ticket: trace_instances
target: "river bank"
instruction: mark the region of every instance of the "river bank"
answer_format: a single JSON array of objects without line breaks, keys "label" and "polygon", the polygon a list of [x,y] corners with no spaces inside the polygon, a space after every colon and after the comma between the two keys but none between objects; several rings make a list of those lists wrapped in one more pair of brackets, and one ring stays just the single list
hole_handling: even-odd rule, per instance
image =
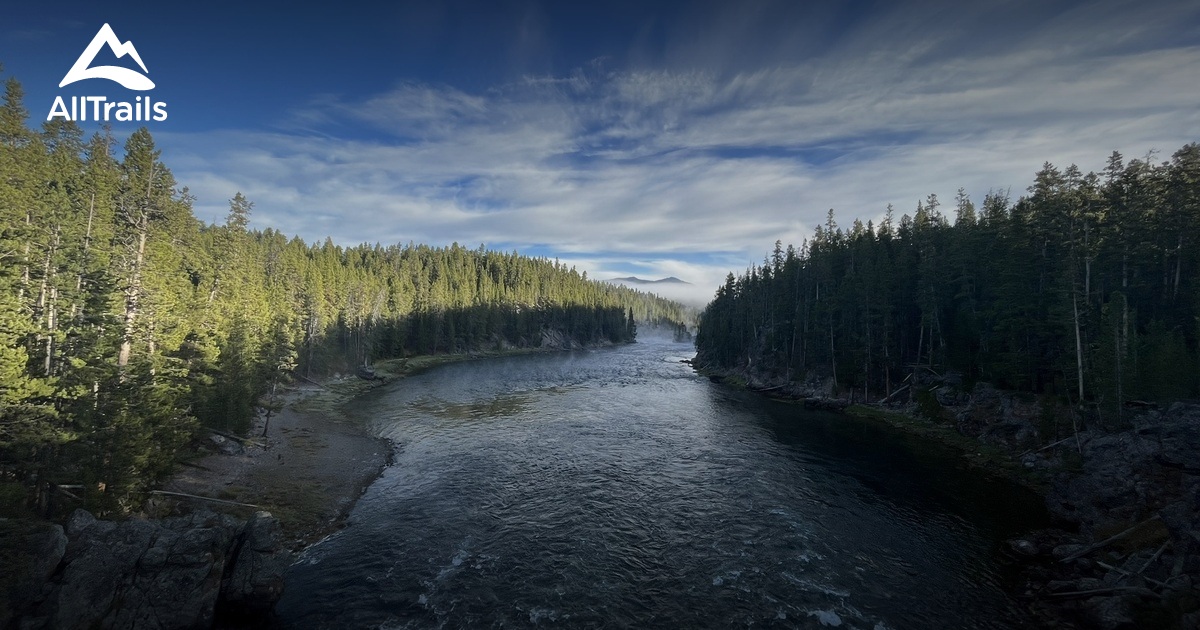
[{"label": "river bank", "polygon": [[156,628],[209,627],[265,627],[274,623],[273,607],[283,592],[283,576],[297,552],[341,527],[357,499],[391,462],[392,444],[374,433],[368,419],[355,413],[354,401],[369,391],[444,364],[491,357],[563,350],[552,342],[537,348],[512,348],[491,352],[413,357],[376,363],[373,378],[339,375],[317,381],[302,379],[285,393],[283,408],[268,419],[260,415],[246,438],[213,432],[200,442],[195,456],[151,494],[140,511],[121,521],[100,520],[79,508],[64,523],[0,518],[0,622],[0,627],[133,627]]},{"label": "river bank", "polygon": [[[866,422],[883,424],[904,434],[945,447],[959,454],[964,465],[982,475],[1001,478],[1044,496],[1052,477],[1042,468],[1025,465],[1013,456],[1012,449],[994,440],[980,440],[977,436],[965,434],[940,410],[936,422],[922,414],[922,407],[916,403],[900,404],[888,406],[867,402],[862,399],[840,398],[832,395],[832,383],[828,381],[815,381],[804,383],[787,382],[778,378],[766,378],[741,370],[720,370],[690,362],[695,371],[715,382],[746,390],[771,399],[799,405],[812,410],[840,412]],[[1007,406],[1012,409],[1011,400]]]},{"label": "river bank", "polygon": [[[191,461],[161,487],[165,491],[252,505],[270,512],[279,519],[291,547],[298,549],[336,528],[357,497],[390,461],[390,444],[370,434],[364,423],[342,408],[356,396],[384,381],[367,382],[353,376],[297,387],[285,395],[283,409],[271,417],[267,427],[265,417],[260,415],[245,441],[213,434],[204,447],[210,453]],[[172,495],[155,500],[146,512],[156,515],[214,502]]]},{"label": "river bank", "polygon": [[1200,627],[1200,447],[1200,404],[1176,403],[1163,408],[1142,402],[1130,410],[1127,425],[1116,430],[1084,425],[1069,408],[1049,398],[998,390],[985,383],[965,384],[955,377],[924,378],[903,388],[904,393],[868,404],[832,399],[830,383],[789,383],[740,370],[696,369],[709,378],[775,398],[825,409],[843,409],[848,416],[886,424],[908,435],[955,449],[971,469],[1019,483],[1040,495],[1054,523],[1008,541],[1003,551],[1021,575],[1013,589],[1045,627],[1190,629]]},{"label": "river bank", "polygon": [[[496,357],[561,350],[553,346],[457,354],[429,355],[381,361],[374,365],[374,379],[365,379],[355,375],[337,375],[317,381],[299,379],[286,395],[283,408],[268,421],[261,413],[244,440],[213,434],[204,448],[210,452],[189,463],[163,485],[162,490],[252,505],[271,512],[280,521],[286,542],[295,552],[340,528],[357,499],[391,461],[392,444],[370,431],[369,419],[355,414],[354,401],[368,391],[446,364]],[[206,502],[171,495],[155,502],[148,511],[153,514],[175,510],[180,503]]]}]

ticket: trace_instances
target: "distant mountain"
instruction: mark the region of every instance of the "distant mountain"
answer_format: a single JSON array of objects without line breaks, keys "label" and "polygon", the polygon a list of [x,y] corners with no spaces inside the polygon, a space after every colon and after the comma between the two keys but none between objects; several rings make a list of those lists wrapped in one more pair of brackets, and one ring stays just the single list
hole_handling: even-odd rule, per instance
[{"label": "distant mountain", "polygon": [[657,280],[652,280],[642,279],[634,276],[628,277],[621,277],[609,279],[607,282],[616,283],[642,285],[667,284],[674,284],[689,285],[691,284],[673,276],[664,278]]},{"label": "distant mountain", "polygon": [[654,294],[698,309],[703,308],[712,298],[713,292],[707,287],[696,285],[672,276],[656,280],[645,279],[634,276],[611,278],[603,282]]}]

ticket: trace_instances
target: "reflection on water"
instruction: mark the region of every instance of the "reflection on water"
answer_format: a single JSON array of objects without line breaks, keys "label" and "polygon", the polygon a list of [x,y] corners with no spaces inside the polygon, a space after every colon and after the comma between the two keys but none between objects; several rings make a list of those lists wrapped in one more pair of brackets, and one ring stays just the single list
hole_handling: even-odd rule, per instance
[{"label": "reflection on water", "polygon": [[296,627],[773,627],[920,628],[939,627],[1011,628],[1026,625],[1017,607],[1006,597],[992,552],[998,539],[1022,524],[1012,516],[1029,498],[956,469],[946,455],[909,445],[883,429],[831,414],[813,413],[712,384],[679,362],[691,354],[685,345],[655,342],[602,351],[516,357],[450,365],[392,385],[362,400],[358,410],[397,445],[396,461],[357,504],[348,527],[305,552],[290,573],[280,611],[285,624]]},{"label": "reflection on water", "polygon": [[517,415],[527,410],[531,397],[523,392],[504,395],[499,395],[489,400],[461,403],[449,403],[436,400],[422,399],[409,403],[409,410],[413,413],[448,419],[497,418]]}]

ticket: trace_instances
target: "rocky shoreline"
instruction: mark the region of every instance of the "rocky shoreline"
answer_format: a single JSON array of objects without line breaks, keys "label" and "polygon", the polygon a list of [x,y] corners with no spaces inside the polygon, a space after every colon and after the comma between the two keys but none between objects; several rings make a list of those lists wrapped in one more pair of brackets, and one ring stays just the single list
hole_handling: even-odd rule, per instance
[{"label": "rocky shoreline", "polygon": [[214,434],[202,441],[201,451],[210,452],[180,469],[131,519],[101,520],[79,508],[63,523],[0,519],[0,557],[7,569],[0,573],[0,628],[159,628],[271,627],[274,606],[283,593],[283,577],[296,552],[341,525],[356,499],[390,462],[391,444],[371,434],[366,424],[345,409],[357,396],[400,375],[391,373],[374,381],[339,376],[292,390],[285,408],[273,418],[264,438],[262,417],[245,440]]},{"label": "rocky shoreline", "polygon": [[[959,449],[972,467],[1010,479],[1040,493],[1054,522],[1051,528],[1031,532],[1007,542],[1003,551],[1021,575],[1015,590],[1045,628],[1139,629],[1200,629],[1200,404],[1179,402],[1162,409],[1144,402],[1128,410],[1132,419],[1125,428],[1107,431],[1080,425],[1070,409],[1047,399],[997,389],[985,383],[966,384],[951,375],[915,379],[900,396],[846,409],[852,415],[873,418]],[[710,378],[816,409],[839,410],[850,406],[850,400],[833,398],[831,382],[792,383],[742,370],[696,368]]]},{"label": "rocky shoreline", "polygon": [[356,398],[375,388],[446,363],[496,356],[580,348],[571,341],[544,335],[541,346],[468,354],[424,356],[380,362],[370,376],[342,375],[294,386],[283,409],[266,424],[261,416],[246,439],[214,433],[201,441],[201,455],[178,471],[137,515],[122,521],[100,520],[80,508],[64,524],[18,519],[0,520],[0,628],[149,628],[272,627],[274,606],[282,594],[284,574],[299,551],[342,526],[353,504],[391,461],[391,443],[376,436],[352,408]]},{"label": "rocky shoreline", "polygon": [[1048,458],[1081,459],[1080,469],[1055,471],[1046,494],[1046,506],[1064,527],[1035,532],[1008,542],[1011,552],[1026,568],[1023,594],[1044,618],[1108,630],[1138,627],[1200,629],[1200,404],[1176,403],[1164,410],[1147,409],[1134,419],[1132,428],[1117,432],[1084,431]]}]

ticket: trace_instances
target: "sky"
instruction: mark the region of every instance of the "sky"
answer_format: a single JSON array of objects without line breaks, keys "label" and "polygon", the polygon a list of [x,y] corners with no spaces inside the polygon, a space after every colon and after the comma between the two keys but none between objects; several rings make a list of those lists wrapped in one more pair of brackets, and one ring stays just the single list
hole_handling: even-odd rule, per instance
[{"label": "sky", "polygon": [[[1200,3],[1185,1],[1062,2],[1050,0],[925,1],[551,2],[493,0],[476,2],[325,3],[33,3],[6,7],[0,27],[0,64],[22,83],[35,125],[48,114],[55,95],[102,95],[127,102],[142,94],[168,104],[168,119],[147,124],[179,184],[188,186],[202,221],[221,221],[239,190],[255,203],[252,223],[316,241],[479,245],[560,259],[598,278],[675,276],[692,283],[696,300],[708,299],[726,275],[761,261],[776,240],[799,245],[832,208],[840,225],[880,218],[891,203],[899,216],[933,192],[949,206],[960,186],[978,204],[991,189],[1019,198],[1044,162],[1099,171],[1112,150],[1138,159],[1155,150],[1162,160],[1186,143],[1200,141]],[[104,22],[137,49],[157,87],[141,94],[99,78],[58,88],[59,82]],[[136,67],[104,50],[96,62]],[[115,124],[114,132],[127,136],[137,125]]]}]

